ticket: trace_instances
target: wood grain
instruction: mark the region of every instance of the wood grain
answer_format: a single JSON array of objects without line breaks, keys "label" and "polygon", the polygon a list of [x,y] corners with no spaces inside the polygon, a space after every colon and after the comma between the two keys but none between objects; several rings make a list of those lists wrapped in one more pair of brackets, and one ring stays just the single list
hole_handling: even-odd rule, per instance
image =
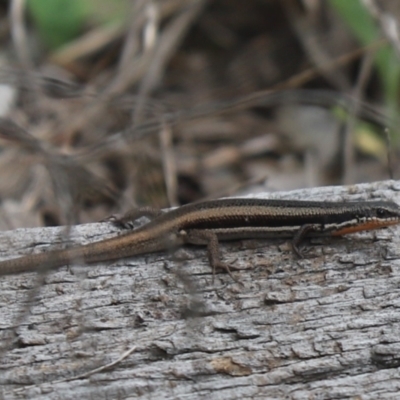
[{"label": "wood grain", "polygon": [[[360,233],[338,239],[320,239],[306,244],[305,259],[296,259],[284,241],[244,241],[221,244],[223,260],[240,268],[233,273],[240,283],[233,282],[226,273],[217,274],[214,287],[204,248],[188,247],[172,254],[161,253],[95,266],[68,266],[41,277],[34,274],[0,277],[0,342],[2,349],[0,367],[0,393],[4,399],[119,399],[132,398],[155,399],[245,399],[249,398],[276,399],[393,399],[400,390],[400,226],[379,231]],[[262,197],[339,201],[388,199],[400,203],[400,182],[386,181],[347,187],[319,188],[282,193],[256,195]],[[6,231],[0,234],[0,255],[1,259],[38,251],[65,243],[65,229],[54,228]],[[68,236],[68,242],[85,243],[117,234],[116,229],[106,223],[76,226]],[[108,368],[89,372],[113,362]]]}]

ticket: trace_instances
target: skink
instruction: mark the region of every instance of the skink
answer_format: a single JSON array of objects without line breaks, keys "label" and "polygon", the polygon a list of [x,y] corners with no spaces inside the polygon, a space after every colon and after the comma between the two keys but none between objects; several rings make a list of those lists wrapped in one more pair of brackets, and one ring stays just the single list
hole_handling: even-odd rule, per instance
[{"label": "skink", "polygon": [[219,251],[219,241],[253,238],[291,238],[294,251],[300,255],[298,247],[304,237],[321,236],[337,236],[364,230],[377,229],[400,223],[400,206],[390,201],[332,202],[273,200],[243,198],[215,200],[185,205],[165,213],[161,213],[148,223],[134,230],[116,237],[84,245],[20,257],[0,262],[0,275],[4,275],[52,269],[74,262],[89,264],[120,259],[173,248],[186,244],[205,245],[208,249],[208,258],[213,271],[217,268],[222,268],[230,273],[229,266],[220,260]]}]

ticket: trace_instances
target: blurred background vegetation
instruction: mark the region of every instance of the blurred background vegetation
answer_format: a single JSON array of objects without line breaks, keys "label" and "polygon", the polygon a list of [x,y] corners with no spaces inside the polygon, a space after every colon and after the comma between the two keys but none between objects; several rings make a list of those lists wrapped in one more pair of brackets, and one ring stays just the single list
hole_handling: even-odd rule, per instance
[{"label": "blurred background vegetation", "polygon": [[400,44],[399,33],[400,3],[392,1],[356,0],[117,0],[12,0],[0,2],[0,173],[1,223],[3,229],[25,226],[52,225],[93,221],[138,205],[165,207],[216,197],[335,184],[348,184],[398,177]]}]

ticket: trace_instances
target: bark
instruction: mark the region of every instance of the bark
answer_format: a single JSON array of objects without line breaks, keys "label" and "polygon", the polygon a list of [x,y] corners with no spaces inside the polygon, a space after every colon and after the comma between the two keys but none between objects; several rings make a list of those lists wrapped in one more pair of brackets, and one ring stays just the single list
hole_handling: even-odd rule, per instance
[{"label": "bark", "polygon": [[[132,398],[155,399],[347,399],[395,399],[400,388],[400,228],[393,227],[383,230],[361,233],[334,239],[316,239],[305,244],[305,259],[297,259],[284,241],[251,240],[222,244],[222,259],[239,269],[232,273],[239,282],[235,282],[225,273],[217,273],[214,284],[205,249],[201,247],[188,247],[174,253],[166,252],[91,266],[67,266],[43,276],[34,274],[0,277],[0,392],[5,399],[119,399]],[[117,234],[117,230],[107,223],[77,226],[67,236],[65,229],[53,228],[9,231],[0,233],[0,255],[2,259],[56,247],[66,242],[85,243]],[[390,199],[400,203],[400,182],[388,181],[347,187],[320,188],[272,194],[268,197],[338,201],[345,200]]]}]

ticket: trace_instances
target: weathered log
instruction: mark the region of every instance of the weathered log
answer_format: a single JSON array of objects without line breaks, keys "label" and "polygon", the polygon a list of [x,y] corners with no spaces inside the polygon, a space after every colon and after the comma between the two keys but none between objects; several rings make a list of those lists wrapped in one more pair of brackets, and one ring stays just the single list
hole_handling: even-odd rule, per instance
[{"label": "weathered log", "polygon": [[[214,286],[204,247],[188,247],[173,253],[160,253],[92,266],[66,266],[43,276],[31,273],[0,278],[0,392],[4,399],[95,399],[127,398],[166,399],[203,398],[211,399],[340,399],[347,398],[382,399],[397,398],[400,388],[400,226],[383,230],[359,233],[342,238],[313,240],[305,244],[305,259],[297,259],[284,241],[254,240],[226,243],[221,246],[223,260],[236,266],[235,283],[225,272],[217,273]],[[388,181],[347,187],[320,188],[257,196],[264,197],[339,201],[344,200],[390,199],[400,203],[400,182]],[[1,232],[0,237],[0,255],[2,259],[56,247],[66,243],[65,228],[38,228]],[[68,243],[86,243],[117,234],[117,230],[107,223],[76,226],[68,235]]]}]

